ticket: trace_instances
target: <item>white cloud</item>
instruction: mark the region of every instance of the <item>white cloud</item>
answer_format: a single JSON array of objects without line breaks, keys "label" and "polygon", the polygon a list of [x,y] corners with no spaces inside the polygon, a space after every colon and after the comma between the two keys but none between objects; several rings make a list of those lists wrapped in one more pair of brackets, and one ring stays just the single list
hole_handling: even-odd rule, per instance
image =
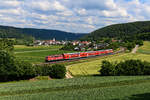
[{"label": "white cloud", "polygon": [[62,11],[66,9],[65,6],[61,5],[60,2],[53,0],[48,1],[50,0],[35,0],[37,1],[34,0],[29,1],[32,2],[30,4],[26,4],[28,8],[29,7],[30,9],[30,7],[35,10],[48,11],[54,10],[55,12],[55,10],[60,11]]},{"label": "white cloud", "polygon": [[14,0],[0,0],[0,7],[7,8],[18,7],[21,3],[21,1],[19,0],[20,1]]},{"label": "white cloud", "polygon": [[90,32],[96,29],[107,25],[126,22],[145,20],[150,20],[150,5],[149,0],[144,0],[142,3],[141,0],[88,0],[73,0],[75,1],[69,0],[0,0],[0,23],[4,25],[11,25],[20,27],[26,27],[43,28],[56,29],[74,32]]}]

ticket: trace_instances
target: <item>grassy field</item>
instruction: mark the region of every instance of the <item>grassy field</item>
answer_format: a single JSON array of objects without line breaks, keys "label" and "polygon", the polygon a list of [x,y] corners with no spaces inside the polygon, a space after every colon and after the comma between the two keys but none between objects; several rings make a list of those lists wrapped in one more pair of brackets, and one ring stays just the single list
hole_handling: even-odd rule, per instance
[{"label": "grassy field", "polygon": [[130,59],[140,59],[145,61],[149,61],[150,63],[150,55],[144,54],[136,54],[126,53],[122,53],[124,54],[113,55],[105,57],[94,59],[96,60],[91,60],[90,62],[90,60],[86,62],[80,63],[69,65],[67,66],[69,70],[72,74],[72,75],[77,76],[92,75],[99,74],[98,70],[99,71],[100,70],[101,62],[104,60],[112,61],[113,62],[117,61],[117,62]]},{"label": "grassy field", "polygon": [[[104,77],[100,76],[92,76],[98,74],[99,74],[100,67],[101,63],[103,60],[116,61],[120,61],[130,59],[139,59],[150,62],[150,55],[147,53],[140,52],[143,51],[150,51],[150,50],[149,46],[150,42],[144,42],[144,46],[140,47],[138,51],[139,52],[135,54],[129,53],[122,53],[120,54],[101,57],[98,57],[87,59],[82,60],[74,62],[64,63],[67,65],[67,69],[75,76],[88,76],[86,77],[75,77],[72,79],[50,80],[42,80],[38,81],[38,80],[15,82],[0,83],[0,100],[143,100],[150,100],[150,76],[108,76]],[[59,54],[65,52],[69,52],[67,51],[60,51],[59,48],[61,47],[39,47],[33,48],[20,46],[16,46],[15,49],[15,53],[18,58],[22,58],[24,60],[29,61],[33,63],[43,62],[45,57],[45,56],[53,54]]]},{"label": "grassy field", "polygon": [[27,51],[41,50],[45,50],[58,49],[62,47],[63,46],[53,46],[55,45],[49,46],[34,46],[36,47],[22,45],[15,45],[14,47],[14,51],[17,53],[19,53]]},{"label": "grassy field", "polygon": [[116,55],[107,56],[107,57],[98,58],[91,60],[89,60],[75,64],[69,65],[67,67],[74,77],[75,76],[79,76],[92,75],[99,74],[100,66],[101,66],[101,62],[104,60],[112,61],[113,62],[117,61],[117,62],[130,59],[139,59],[141,60],[150,62],[150,54],[149,56],[150,50],[150,42],[146,42],[148,41],[144,42],[144,46],[143,46],[138,49],[138,53],[134,54],[130,53],[124,53]]},{"label": "grassy field", "polygon": [[45,57],[49,55],[52,55],[66,53],[70,52],[72,51],[68,51],[58,50],[63,46],[48,46],[50,47],[42,46],[33,47],[29,47],[22,45],[16,45],[14,50],[15,52],[16,57],[25,61],[27,61],[33,63],[41,63],[45,61]]},{"label": "grassy field", "polygon": [[113,76],[115,77],[109,76],[111,77],[83,77],[71,79],[53,80],[32,81],[28,82],[29,81],[24,82],[6,83],[1,83],[0,86],[0,100],[121,100],[119,99],[126,100],[142,100],[140,99],[132,99],[136,97],[141,98],[146,95],[147,97],[148,98],[143,100],[149,100],[150,98],[150,86],[149,88],[150,82],[150,76]]},{"label": "grassy field", "polygon": [[138,53],[149,54],[150,54],[150,42],[149,41],[145,41],[144,44],[144,46],[143,46],[138,49]]}]

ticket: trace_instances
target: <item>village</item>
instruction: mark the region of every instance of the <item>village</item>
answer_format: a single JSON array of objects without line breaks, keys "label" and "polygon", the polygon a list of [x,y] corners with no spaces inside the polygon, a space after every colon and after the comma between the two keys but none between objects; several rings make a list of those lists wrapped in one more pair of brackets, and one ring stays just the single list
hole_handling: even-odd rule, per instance
[{"label": "village", "polygon": [[63,41],[65,40],[59,41],[54,38],[51,40],[35,40],[33,46],[44,46],[59,45],[65,45],[63,46],[68,45],[72,45],[73,50],[78,51],[87,51],[91,50],[104,49],[102,48],[106,47],[110,45],[107,43],[97,43],[89,41],[81,41],[77,40],[71,41]]}]

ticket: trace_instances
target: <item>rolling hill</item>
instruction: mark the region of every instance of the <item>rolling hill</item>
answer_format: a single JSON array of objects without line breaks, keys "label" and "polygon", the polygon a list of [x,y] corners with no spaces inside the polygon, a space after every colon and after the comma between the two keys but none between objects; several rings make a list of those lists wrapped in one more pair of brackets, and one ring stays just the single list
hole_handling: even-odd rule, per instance
[{"label": "rolling hill", "polygon": [[56,38],[56,40],[75,40],[85,35],[86,34],[73,33],[56,30],[44,29],[27,28],[19,28],[7,26],[0,26],[0,38],[4,38],[5,37],[10,38],[25,39],[29,38],[30,37],[35,37],[33,38],[44,40]]},{"label": "rolling hill", "polygon": [[117,38],[115,37],[121,38],[125,36],[132,36],[139,33],[145,33],[150,32],[150,21],[140,21],[136,22],[126,23],[120,24],[116,24],[104,27],[94,31],[87,35],[82,38],[84,40],[96,40],[98,39],[107,37],[112,38]]}]

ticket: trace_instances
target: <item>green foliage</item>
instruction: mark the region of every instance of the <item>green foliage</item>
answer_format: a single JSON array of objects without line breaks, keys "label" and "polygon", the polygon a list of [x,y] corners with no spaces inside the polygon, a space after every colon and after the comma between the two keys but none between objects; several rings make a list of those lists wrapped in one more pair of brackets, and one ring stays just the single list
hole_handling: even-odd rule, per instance
[{"label": "green foliage", "polygon": [[16,59],[14,63],[15,63],[15,66],[13,66],[17,68],[17,74],[18,76],[16,80],[23,80],[32,78],[36,76],[36,71],[34,67],[33,68],[32,64],[24,61],[19,61],[21,60]]},{"label": "green foliage", "polygon": [[101,75],[106,76],[111,76],[115,75],[115,68],[113,64],[112,64],[108,61],[104,60],[103,62],[102,60],[101,71],[100,69]]},{"label": "green foliage", "polygon": [[69,43],[65,45],[60,49],[63,50],[74,51],[74,48],[77,46],[72,45],[74,44]]},{"label": "green foliage", "polygon": [[108,47],[105,48],[107,49],[111,49],[115,50],[121,46],[122,44],[118,42],[113,42],[111,43],[110,43]]},{"label": "green foliage", "polygon": [[53,64],[51,68],[50,66],[50,71],[49,76],[52,78],[56,78],[61,79],[65,77],[66,73],[66,67],[64,65],[56,64],[54,66]]},{"label": "green foliage", "polygon": [[136,43],[134,44],[140,45],[138,46],[143,46],[143,44],[144,44],[142,40],[138,40],[134,42]]},{"label": "green foliage", "polygon": [[33,38],[45,40],[56,38],[58,40],[75,40],[85,35],[86,34],[80,34],[70,33],[62,31],[52,30],[41,29],[27,28],[19,28],[4,26],[0,26],[0,38],[15,38],[17,39],[16,43],[19,44],[23,43],[21,42],[25,43],[29,43],[33,41],[31,40],[35,39]]},{"label": "green foliage", "polygon": [[[93,40],[91,41],[95,40],[93,41],[101,40],[101,38],[116,38],[123,39],[128,41],[137,40],[134,38],[138,37],[138,39],[145,40],[150,40],[150,33],[149,35],[150,29],[150,21],[142,21],[140,22],[135,22],[122,24],[118,24],[107,26],[103,28],[101,28],[95,31],[90,34],[87,35],[82,38],[82,40]],[[128,39],[124,39],[125,37],[129,37]]]},{"label": "green foliage", "polygon": [[142,40],[146,41],[150,41],[150,32],[146,33],[144,33],[136,35],[138,37],[136,38]]},{"label": "green foliage", "polygon": [[36,66],[35,67],[37,76],[49,76],[49,75],[51,68],[50,67],[52,66],[48,65],[38,65]]},{"label": "green foliage", "polygon": [[14,48],[13,44],[14,46],[14,40],[8,39],[0,39],[0,50],[4,50],[8,52],[12,52]]},{"label": "green foliage", "polygon": [[0,62],[0,81],[7,81],[18,80],[23,79],[21,80],[28,79],[36,76],[34,75],[36,74],[34,69],[32,65],[30,63],[18,60],[11,54],[8,52],[4,51],[0,51],[0,59],[1,57]]},{"label": "green foliage", "polygon": [[133,42],[127,42],[125,45],[126,48],[130,51],[135,47],[135,43]]},{"label": "green foliage", "polygon": [[118,75],[116,76],[125,75],[150,75],[150,63],[145,61],[144,62],[140,60],[127,60],[123,62],[120,62],[120,63],[113,65],[115,64],[108,62],[110,61],[103,61],[102,63],[102,67],[101,65],[102,69],[100,70],[101,74],[101,75],[106,76]]},{"label": "green foliage", "polygon": [[144,74],[142,70],[144,67],[143,65],[145,64],[141,61],[139,60],[126,60],[126,61],[118,63],[115,68],[116,70],[116,75],[143,75]]}]

